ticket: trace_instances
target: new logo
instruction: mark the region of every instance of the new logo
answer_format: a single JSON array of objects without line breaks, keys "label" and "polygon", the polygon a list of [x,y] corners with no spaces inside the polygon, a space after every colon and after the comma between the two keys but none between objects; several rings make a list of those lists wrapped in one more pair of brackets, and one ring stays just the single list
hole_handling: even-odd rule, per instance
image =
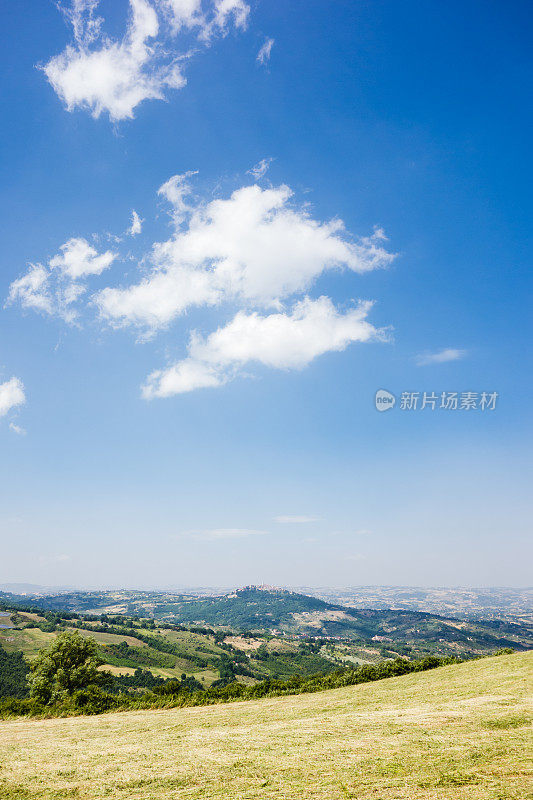
[{"label": "new logo", "polygon": [[393,408],[395,404],[396,400],[395,396],[391,393],[383,389],[381,389],[376,392],[375,397],[375,405],[377,410],[381,412],[386,411]]}]

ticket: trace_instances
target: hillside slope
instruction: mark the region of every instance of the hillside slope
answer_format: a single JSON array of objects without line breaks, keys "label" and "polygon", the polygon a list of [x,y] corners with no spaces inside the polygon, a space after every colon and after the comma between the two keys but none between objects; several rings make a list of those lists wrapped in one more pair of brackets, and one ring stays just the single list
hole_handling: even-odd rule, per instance
[{"label": "hillside slope", "polygon": [[480,660],[369,684],[314,694],[182,710],[130,712],[93,717],[0,723],[0,799],[5,800],[50,800],[57,798],[135,800],[338,800],[342,798],[401,800],[524,800],[528,795],[527,744],[531,742],[528,713],[533,667],[533,652]]},{"label": "hillside slope", "polygon": [[[75,592],[35,599],[35,603],[43,609],[68,611],[78,613],[134,614],[176,624],[196,624],[244,630],[281,631],[287,635],[335,638],[391,649],[397,652],[421,656],[428,652],[443,655],[479,655],[507,647],[524,651],[533,647],[533,634],[529,626],[501,620],[496,622],[468,621],[442,617],[429,613],[399,609],[395,610],[356,609],[326,602],[318,598],[284,590],[258,587],[246,587],[226,595],[203,597],[188,597],[157,592],[120,591],[108,592]],[[398,646],[406,649],[398,651]]]},{"label": "hillside slope", "polygon": [[[319,643],[264,636],[260,639],[226,636],[225,632],[217,635],[212,629],[175,629],[154,625],[148,620],[135,620],[120,616],[113,619],[111,624],[71,618],[70,612],[63,620],[60,612],[43,612],[47,617],[18,610],[1,617],[8,623],[0,631],[0,664],[11,656],[11,664],[17,654],[31,662],[43,647],[48,647],[63,630],[76,630],[81,636],[93,639],[97,645],[103,669],[114,674],[114,691],[138,691],[151,688],[164,679],[180,679],[183,675],[197,683],[196,688],[207,688],[217,681],[251,683],[271,677],[288,678],[296,674],[304,676],[333,671],[344,665],[352,666],[353,662],[338,660],[336,652],[323,654],[326,649]],[[14,694],[24,697],[25,680],[17,687],[3,680],[0,673],[0,698]]]}]

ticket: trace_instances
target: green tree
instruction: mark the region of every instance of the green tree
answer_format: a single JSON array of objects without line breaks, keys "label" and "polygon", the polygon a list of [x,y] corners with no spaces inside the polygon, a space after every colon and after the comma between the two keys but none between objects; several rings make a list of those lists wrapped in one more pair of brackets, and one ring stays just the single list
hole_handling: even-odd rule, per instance
[{"label": "green tree", "polygon": [[30,695],[43,704],[51,705],[68,699],[81,690],[97,688],[109,682],[111,675],[97,669],[103,663],[98,655],[97,645],[94,640],[82,636],[77,632],[65,631],[58,635],[50,647],[41,650],[31,666],[30,685]]},{"label": "green tree", "polygon": [[22,698],[26,696],[28,691],[27,677],[29,670],[29,666],[20,652],[8,653],[0,646],[0,698],[5,697],[11,697]]}]

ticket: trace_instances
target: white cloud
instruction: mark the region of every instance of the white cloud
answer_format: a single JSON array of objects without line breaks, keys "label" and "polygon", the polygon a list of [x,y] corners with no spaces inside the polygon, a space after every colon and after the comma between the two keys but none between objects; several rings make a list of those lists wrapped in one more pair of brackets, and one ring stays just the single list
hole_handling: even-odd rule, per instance
[{"label": "white cloud", "polygon": [[424,366],[458,360],[462,358],[466,355],[466,350],[456,349],[444,349],[440,351],[432,353],[421,354],[415,357],[415,360],[418,366]]},{"label": "white cloud", "polygon": [[221,528],[217,529],[189,531],[185,535],[210,540],[240,538],[243,538],[260,535],[266,535],[267,531],[248,529],[226,528]]},{"label": "white cloud", "polygon": [[143,221],[136,211],[132,209],[131,222],[131,226],[127,229],[126,234],[130,236],[134,236],[140,234],[142,230],[142,225]]},{"label": "white cloud", "polygon": [[266,38],[264,42],[257,55],[256,59],[260,64],[264,65],[269,61],[271,53],[272,48],[274,44],[274,39],[270,38]]},{"label": "white cloud", "polygon": [[242,29],[246,28],[250,10],[249,6],[242,0],[215,0],[214,5],[214,12],[212,20],[203,26],[201,36],[204,40],[208,40],[217,32],[225,36],[232,22],[236,29]]},{"label": "white cloud", "polygon": [[9,426],[10,430],[11,430],[18,435],[26,435],[26,430],[20,426],[10,421]]},{"label": "white cloud", "polygon": [[20,379],[13,377],[9,380],[0,384],[0,416],[4,416],[12,409],[26,402],[24,387]]},{"label": "white cloud", "polygon": [[111,266],[118,254],[108,251],[100,254],[84,238],[72,238],[60,247],[60,252],[50,259],[47,266],[40,264],[31,264],[25,274],[11,283],[7,304],[19,302],[24,308],[59,316],[68,322],[73,322],[78,315],[73,305],[87,289],[82,279],[100,274]]},{"label": "white cloud", "polygon": [[62,10],[72,26],[75,39],[77,42],[88,44],[98,38],[104,20],[100,17],[95,16],[100,0],[73,0],[70,6],[65,8],[58,4],[58,7]]},{"label": "white cloud", "polygon": [[[192,332],[185,357],[149,375],[142,391],[144,398],[162,397],[225,384],[241,373],[249,363],[283,370],[301,369],[323,353],[344,350],[351,343],[387,339],[386,331],[375,328],[367,319],[372,302],[358,302],[345,309],[337,308],[326,295],[313,300],[308,294],[319,277],[329,270],[362,273],[388,266],[395,257],[384,247],[385,235],[379,227],[370,235],[355,239],[338,219],[323,221],[314,217],[308,207],[295,202],[291,189],[285,185],[263,188],[256,184],[242,186],[226,197],[202,200],[192,193],[191,182],[194,172],[173,176],[160,187],[157,194],[170,204],[171,233],[166,240],[155,242],[139,261],[141,277],[128,285],[109,285],[87,296],[89,279],[104,274],[119,256],[113,251],[99,252],[83,238],[70,238],[47,264],[31,264],[26,273],[12,283],[7,302],[59,317],[69,323],[81,324],[83,312],[97,309],[101,319],[113,326],[141,326],[146,339],[194,307],[224,307],[226,322],[208,335]],[[138,233],[142,220],[133,210],[130,234]]]},{"label": "white cloud", "polygon": [[184,28],[193,28],[198,26],[202,27],[205,23],[202,11],[202,4],[201,0],[159,0],[158,5],[170,20],[174,33]]},{"label": "white cloud", "polygon": [[11,283],[7,304],[13,303],[17,301],[21,303],[22,307],[51,314],[53,313],[53,301],[49,291],[48,281],[49,277],[49,271],[41,265],[37,265],[31,264],[26,274]]},{"label": "white cloud", "polygon": [[140,283],[127,289],[106,288],[95,295],[94,300],[100,310],[102,316],[113,322],[118,322],[144,324],[153,329],[161,328],[193,305],[214,304],[221,298],[212,285],[209,274],[186,267],[180,267],[172,270],[171,274],[165,271],[157,272]]},{"label": "white cloud", "polygon": [[185,201],[185,198],[191,195],[192,191],[189,181],[190,178],[197,174],[197,171],[189,171],[180,175],[174,175],[161,186],[158,190],[158,195],[162,196],[170,203],[173,208],[172,216],[176,225],[180,224],[194,208],[191,204]]},{"label": "white cloud", "polygon": [[271,157],[269,158],[264,158],[251,168],[247,173],[253,176],[256,181],[261,179],[265,175],[274,159]]},{"label": "white cloud", "polygon": [[315,358],[327,352],[344,350],[350,343],[384,339],[384,334],[365,320],[372,303],[362,303],[343,314],[338,311],[328,297],[321,297],[316,300],[306,298],[298,302],[290,313],[277,313],[262,317],[256,311],[250,314],[240,311],[229,324],[215,331],[205,339],[195,334],[191,337],[187,358],[165,369],[153,372],[143,388],[144,398],[166,397],[200,388],[222,385],[236,376],[243,366],[251,362],[279,369],[299,369],[307,365]]},{"label": "white cloud", "polygon": [[[79,108],[86,109],[96,118],[106,111],[113,122],[133,118],[134,111],[141,102],[151,99],[165,100],[168,89],[181,89],[187,82],[182,72],[182,62],[190,55],[188,46],[181,54],[173,41],[181,29],[199,28],[198,36],[206,43],[216,34],[225,36],[231,24],[238,28],[245,27],[250,7],[241,0],[216,0],[207,3],[207,13],[203,13],[201,0],[129,0],[130,15],[123,38],[118,41],[102,34],[104,19],[95,16],[99,0],[73,0],[65,13],[73,27],[74,43],[68,45],[63,52],[50,59],[43,69],[50,83],[69,111]],[[169,31],[162,31],[161,24],[165,21]]]},{"label": "white cloud", "polygon": [[306,209],[292,204],[292,191],[286,185],[264,189],[255,184],[237,189],[226,199],[189,203],[183,199],[191,193],[185,176],[174,176],[158,190],[173,204],[175,232],[167,241],[155,243],[149,257],[154,269],[140,282],[125,288],[107,288],[97,294],[94,299],[103,317],[115,324],[145,325],[154,330],[165,326],[191,306],[212,305],[232,300],[250,305],[279,307],[282,299],[308,289],[320,274],[329,269],[349,269],[355,272],[364,272],[388,265],[394,257],[382,247],[383,231],[377,230],[371,235],[354,242],[347,234],[340,219],[324,222],[313,219]]},{"label": "white cloud", "polygon": [[274,518],[277,523],[284,524],[299,524],[310,523],[318,521],[320,518],[315,516],[297,515],[281,515]]},{"label": "white cloud", "polygon": [[69,111],[79,107],[89,109],[94,117],[99,117],[103,111],[107,111],[111,119],[115,121],[133,117],[133,109],[145,99],[164,99],[164,90],[169,87],[180,88],[186,82],[175,63],[165,67],[158,67],[153,47],[148,43],[158,34],[159,26],[155,9],[144,0],[129,0],[132,14],[123,40],[119,42],[98,37],[98,42],[101,46],[91,50],[90,46],[95,40],[78,39],[76,48],[68,45],[62,53],[52,58],[43,69],[50,83]]},{"label": "white cloud", "polygon": [[60,247],[61,253],[55,256],[48,262],[51,269],[59,269],[65,276],[74,280],[91,275],[99,275],[112,264],[117,255],[110,251],[100,254],[83,238],[72,238]]}]

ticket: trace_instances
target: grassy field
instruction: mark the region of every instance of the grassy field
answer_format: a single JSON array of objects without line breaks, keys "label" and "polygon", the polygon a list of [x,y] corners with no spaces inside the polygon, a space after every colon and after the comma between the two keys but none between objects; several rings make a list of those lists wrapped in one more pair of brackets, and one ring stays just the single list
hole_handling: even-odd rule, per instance
[{"label": "grassy field", "polygon": [[[0,643],[9,653],[20,649],[29,661],[36,656],[40,648],[47,646],[55,639],[56,634],[43,632],[38,628],[29,628],[21,630],[13,629],[0,630]],[[146,647],[145,643],[135,638],[125,635],[119,635],[80,630],[79,635],[94,639],[97,643],[105,645],[110,644],[118,644],[124,640],[131,646]]]},{"label": "grassy field", "polygon": [[40,649],[49,645],[55,638],[54,633],[46,633],[37,628],[18,630],[14,629],[0,630],[0,645],[8,652],[12,652],[21,651],[27,659],[31,660],[36,657]]},{"label": "grassy field", "polygon": [[102,800],[293,800],[343,800],[526,800],[532,777],[527,771],[531,749],[530,703],[528,698],[533,670],[533,652],[484,659],[343,689],[312,694],[207,707],[126,713],[63,719],[9,721],[0,724],[0,798],[12,800]]},{"label": "grassy field", "polygon": [[[101,654],[104,661],[102,669],[110,671],[114,675],[131,675],[139,665],[145,669],[149,669],[155,676],[174,679],[180,678],[183,673],[194,677],[207,687],[220,677],[218,670],[208,667],[203,667],[193,660],[189,660],[189,656],[199,655],[203,658],[221,655],[225,652],[208,637],[187,631],[176,631],[162,630],[148,631],[148,635],[156,637],[163,637],[173,644],[178,644],[182,653],[182,657],[160,653],[147,646],[145,642],[125,634],[108,633],[83,629],[66,628],[71,631],[76,629],[81,636],[92,639],[103,648]],[[32,661],[38,654],[40,649],[50,645],[58,633],[46,633],[37,628],[18,629],[14,628],[0,629],[0,644],[8,653],[21,651],[27,660]],[[108,645],[116,645],[126,641],[132,650],[129,655],[134,662],[139,654],[135,648],[140,648],[151,657],[151,663],[145,663],[146,659],[127,665],[107,662],[107,658],[112,654],[105,652]],[[24,622],[35,616],[25,612],[22,616]],[[8,616],[0,618],[0,624],[7,624]],[[166,666],[160,664],[161,658],[170,662]],[[147,631],[141,630],[146,635]]]},{"label": "grassy field", "polygon": [[107,645],[110,644],[119,644],[124,641],[128,643],[129,646],[136,647],[147,647],[146,643],[136,638],[126,635],[121,635],[105,633],[101,633],[96,631],[81,630],[74,628],[67,628],[67,630],[76,631],[83,637],[92,639],[99,644]]}]

